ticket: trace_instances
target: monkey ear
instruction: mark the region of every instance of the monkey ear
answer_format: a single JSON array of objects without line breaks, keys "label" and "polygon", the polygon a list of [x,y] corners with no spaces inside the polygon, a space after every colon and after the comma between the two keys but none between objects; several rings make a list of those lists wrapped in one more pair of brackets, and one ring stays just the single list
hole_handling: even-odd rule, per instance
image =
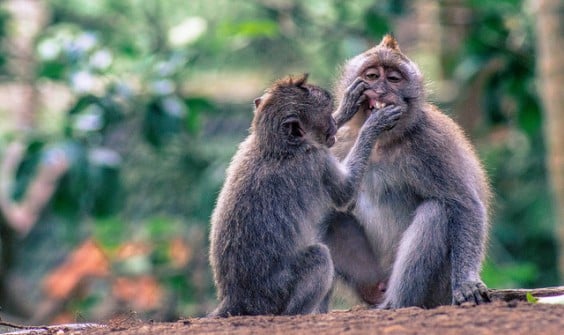
[{"label": "monkey ear", "polygon": [[379,45],[380,46],[388,48],[395,50],[400,51],[398,42],[397,41],[391,34],[386,34],[383,38]]},{"label": "monkey ear", "polygon": [[258,108],[260,104],[262,101],[262,97],[259,97],[254,99],[254,104],[255,108]]},{"label": "monkey ear", "polygon": [[294,116],[290,116],[282,122],[282,126],[284,133],[288,135],[288,141],[297,143],[304,137],[305,133],[303,129],[302,125],[298,117]]}]

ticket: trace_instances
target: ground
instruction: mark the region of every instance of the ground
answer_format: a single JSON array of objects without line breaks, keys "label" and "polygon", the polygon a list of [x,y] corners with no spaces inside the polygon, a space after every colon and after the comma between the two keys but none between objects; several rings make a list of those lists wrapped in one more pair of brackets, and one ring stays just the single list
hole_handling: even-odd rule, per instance
[{"label": "ground", "polygon": [[299,334],[454,334],[458,335],[469,334],[475,335],[480,334],[510,335],[528,334],[564,334],[564,305],[534,304],[514,301],[508,302],[497,301],[490,304],[475,306],[445,306],[434,309],[407,308],[389,311],[369,309],[365,307],[359,307],[346,311],[334,311],[328,314],[299,316],[270,316],[218,318],[191,318],[172,323],[148,323],[125,318],[113,320],[103,327],[78,330],[64,329],[51,329],[47,331],[25,331],[26,334],[82,334],[86,335],[177,334],[266,334],[270,335],[281,334],[286,335]]}]

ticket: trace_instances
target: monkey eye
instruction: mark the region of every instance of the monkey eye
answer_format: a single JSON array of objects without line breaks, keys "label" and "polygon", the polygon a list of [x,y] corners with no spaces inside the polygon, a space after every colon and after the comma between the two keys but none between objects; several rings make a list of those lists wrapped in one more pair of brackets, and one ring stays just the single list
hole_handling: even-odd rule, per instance
[{"label": "monkey eye", "polygon": [[379,78],[379,74],[377,70],[373,69],[369,69],[365,74],[364,76],[366,79],[371,81],[376,80]]},{"label": "monkey eye", "polygon": [[392,83],[396,83],[400,82],[403,78],[402,77],[399,73],[393,72],[392,72],[387,75],[387,80],[391,82]]}]

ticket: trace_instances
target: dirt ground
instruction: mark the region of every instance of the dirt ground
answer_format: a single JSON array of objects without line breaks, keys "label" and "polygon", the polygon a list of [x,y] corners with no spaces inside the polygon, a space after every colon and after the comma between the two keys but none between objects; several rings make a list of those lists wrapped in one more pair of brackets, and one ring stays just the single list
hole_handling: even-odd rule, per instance
[{"label": "dirt ground", "polygon": [[214,318],[191,318],[172,323],[148,323],[134,320],[128,317],[114,320],[101,328],[79,329],[54,329],[24,333],[29,334],[82,334],[86,335],[179,334],[197,335],[202,334],[266,334],[270,335],[281,334],[285,335],[298,334],[436,334],[476,335],[481,334],[510,335],[528,334],[564,334],[564,305],[533,304],[515,301],[507,302],[498,301],[490,304],[478,306],[445,306],[429,310],[417,308],[408,308],[388,311],[368,309],[364,307],[359,307],[346,311],[336,311],[322,315],[288,316],[233,317],[224,319]]}]

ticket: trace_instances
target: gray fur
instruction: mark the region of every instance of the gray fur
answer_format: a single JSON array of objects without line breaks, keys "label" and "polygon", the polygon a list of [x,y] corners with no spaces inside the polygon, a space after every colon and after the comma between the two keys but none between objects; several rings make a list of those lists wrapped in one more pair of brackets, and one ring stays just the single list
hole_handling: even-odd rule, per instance
[{"label": "gray fur", "polygon": [[[254,101],[257,106],[250,134],[241,144],[230,165],[211,220],[211,241],[210,260],[218,293],[219,305],[212,316],[276,314],[301,314],[326,312],[327,298],[333,282],[334,266],[328,249],[321,241],[320,221],[333,208],[347,206],[355,195],[365,170],[370,153],[376,139],[383,131],[391,128],[399,117],[399,108],[391,108],[368,119],[349,155],[343,158],[346,163],[340,164],[328,149],[336,130],[334,121],[331,116],[332,102],[329,94],[318,87],[306,84],[304,78],[295,81],[288,79],[277,82],[263,97]],[[346,95],[354,95],[338,114],[341,121],[350,119],[356,110],[353,106],[363,93],[358,90]]]},{"label": "gray fur", "polygon": [[[395,128],[379,137],[372,152],[368,169],[363,179],[355,207],[348,215],[330,216],[327,222],[329,227],[325,240],[331,251],[337,273],[354,287],[365,301],[386,308],[395,308],[411,306],[430,307],[452,303],[459,304],[465,302],[482,303],[489,300],[486,289],[479,276],[481,263],[483,259],[488,226],[488,207],[490,192],[484,171],[471,145],[457,124],[435,107],[423,101],[425,94],[419,69],[397,49],[390,49],[382,44],[352,59],[344,68],[344,72],[338,87],[346,87],[368,67],[398,68],[408,84],[395,92],[394,86],[381,80],[375,81],[370,88],[403,108],[403,113]],[[358,134],[358,127],[364,123],[363,110],[368,108],[365,103],[354,117],[339,130],[333,152],[342,159],[346,156]],[[387,287],[385,294],[375,289],[383,285]],[[353,255],[343,258],[340,254]]]}]

